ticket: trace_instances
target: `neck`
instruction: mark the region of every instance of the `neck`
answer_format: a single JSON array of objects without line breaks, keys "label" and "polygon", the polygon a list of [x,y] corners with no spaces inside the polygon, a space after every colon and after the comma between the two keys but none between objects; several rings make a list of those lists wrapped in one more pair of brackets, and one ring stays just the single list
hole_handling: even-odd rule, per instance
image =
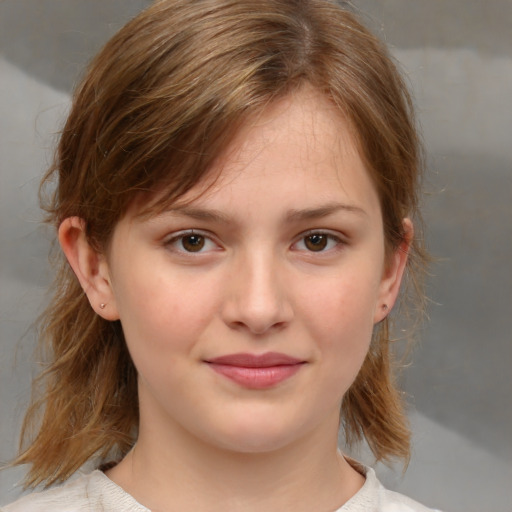
[{"label": "neck", "polygon": [[364,480],[337,451],[337,420],[320,427],[309,435],[285,447],[262,453],[240,453],[215,447],[196,438],[175,425],[164,433],[141,426],[139,440],[134,448],[120,464],[108,472],[108,476],[122,487],[138,501],[155,512],[169,512],[180,510],[236,512],[291,510],[298,512],[329,510],[337,509],[359,490]]}]

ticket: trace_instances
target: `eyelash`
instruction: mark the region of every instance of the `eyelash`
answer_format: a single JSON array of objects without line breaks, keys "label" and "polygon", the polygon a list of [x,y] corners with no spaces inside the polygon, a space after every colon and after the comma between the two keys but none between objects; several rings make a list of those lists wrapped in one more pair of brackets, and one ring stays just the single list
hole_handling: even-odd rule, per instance
[{"label": "eyelash", "polygon": [[[219,244],[214,240],[212,236],[206,233],[200,231],[192,230],[188,230],[173,234],[169,239],[165,240],[164,246],[171,248],[177,252],[187,254],[200,254],[204,252],[203,247],[208,244],[214,244],[218,249]],[[198,251],[188,251],[182,246],[178,248],[177,246],[181,241],[181,245],[188,238],[196,237],[201,238],[203,243],[200,247]]]},{"label": "eyelash", "polygon": [[318,253],[324,253],[337,250],[341,246],[345,244],[344,240],[342,238],[327,231],[317,230],[312,230],[301,234],[297,241],[293,245],[294,249],[299,243],[307,244],[306,240],[316,236],[317,237],[322,237],[326,244],[335,244],[333,246],[326,248],[326,246],[322,247],[320,245],[320,250],[317,251],[306,248],[296,250],[302,250],[309,253],[313,254]]},{"label": "eyelash", "polygon": [[[187,254],[200,254],[208,251],[208,245],[212,244],[219,249],[220,245],[213,238],[210,234],[194,230],[188,230],[173,234],[173,236],[165,241],[164,245],[171,248],[177,252]],[[338,249],[346,243],[340,237],[328,232],[320,230],[311,230],[298,236],[297,241],[292,244],[292,249],[295,250],[307,252],[312,254],[317,253],[326,253]],[[199,240],[199,251],[187,250],[183,245],[184,241],[188,238],[192,238],[196,236]],[[310,242],[313,237],[320,237],[316,242],[320,242],[318,246],[319,250],[315,250],[307,247],[308,238]],[[297,247],[301,242],[306,246],[301,249]],[[206,245],[207,251],[202,250]],[[177,246],[181,242],[181,247]]]}]

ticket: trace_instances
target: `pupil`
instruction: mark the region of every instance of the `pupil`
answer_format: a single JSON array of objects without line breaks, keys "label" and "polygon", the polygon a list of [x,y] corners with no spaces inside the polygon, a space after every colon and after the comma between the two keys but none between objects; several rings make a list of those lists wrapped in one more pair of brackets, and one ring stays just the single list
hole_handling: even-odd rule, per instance
[{"label": "pupil", "polygon": [[312,251],[320,251],[324,249],[327,245],[328,240],[326,235],[315,234],[307,237],[305,241],[307,248]]},{"label": "pupil", "polygon": [[201,250],[204,246],[205,242],[204,237],[200,235],[190,235],[183,238],[182,242],[183,248],[189,252],[197,252]]}]

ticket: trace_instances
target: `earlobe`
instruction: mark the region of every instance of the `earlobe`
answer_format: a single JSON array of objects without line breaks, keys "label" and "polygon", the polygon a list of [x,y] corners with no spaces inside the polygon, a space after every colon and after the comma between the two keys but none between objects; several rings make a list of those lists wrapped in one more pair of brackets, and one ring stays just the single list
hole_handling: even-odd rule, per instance
[{"label": "earlobe", "polygon": [[88,298],[92,308],[101,316],[107,320],[115,320],[119,319],[110,277],[108,264],[104,255],[96,251],[88,242],[85,230],[86,225],[84,220],[78,217],[68,217],[60,224],[58,232],[59,243],[68,261]]},{"label": "earlobe", "polygon": [[400,287],[405,270],[409,254],[409,250],[414,236],[414,228],[411,220],[407,218],[403,220],[403,227],[404,237],[398,248],[394,252],[391,257],[390,262],[386,266],[380,286],[379,298],[375,312],[374,319],[374,324],[382,321],[389,313],[393,307],[400,291]]}]

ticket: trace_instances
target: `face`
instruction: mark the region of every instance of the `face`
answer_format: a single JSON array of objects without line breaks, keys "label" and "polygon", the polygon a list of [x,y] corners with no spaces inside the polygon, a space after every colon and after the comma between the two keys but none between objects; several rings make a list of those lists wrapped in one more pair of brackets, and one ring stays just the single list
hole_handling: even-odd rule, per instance
[{"label": "face", "polygon": [[107,259],[109,287],[108,314],[121,320],[129,350],[139,374],[141,429],[183,433],[215,446],[244,453],[277,449],[327,427],[337,429],[341,399],[354,380],[367,353],[374,325],[383,318],[394,300],[402,262],[399,256],[385,266],[383,228],[379,199],[345,123],[328,101],[310,89],[281,100],[241,132],[224,157],[215,165],[220,177],[211,188],[200,184],[162,214],[146,219],[131,211],[117,225]]}]

